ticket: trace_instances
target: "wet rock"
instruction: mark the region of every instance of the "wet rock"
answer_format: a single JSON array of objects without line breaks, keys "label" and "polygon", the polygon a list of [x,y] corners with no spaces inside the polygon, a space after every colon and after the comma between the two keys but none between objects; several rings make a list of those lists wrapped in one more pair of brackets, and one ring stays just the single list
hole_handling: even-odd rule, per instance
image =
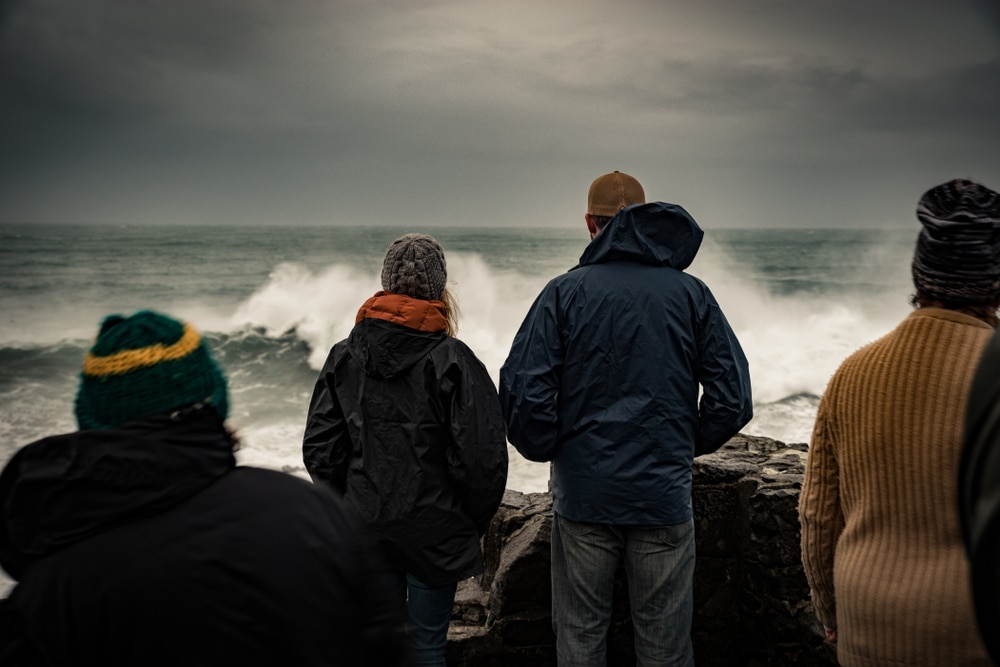
[{"label": "wet rock", "polygon": [[[824,642],[822,628],[815,618],[800,558],[797,506],[802,483],[806,446],[759,437],[738,435],[716,453],[695,459],[693,493],[697,549],[694,589],[695,609],[692,634],[698,667],[717,665],[756,667],[769,665],[836,666],[835,648]],[[483,575],[460,584],[449,635],[448,665],[477,667],[555,665],[555,652],[550,610],[549,540],[552,518],[550,494],[523,494],[509,489],[483,540],[486,567]],[[625,576],[621,572],[615,588],[614,613],[608,639],[610,667],[635,664]]]}]

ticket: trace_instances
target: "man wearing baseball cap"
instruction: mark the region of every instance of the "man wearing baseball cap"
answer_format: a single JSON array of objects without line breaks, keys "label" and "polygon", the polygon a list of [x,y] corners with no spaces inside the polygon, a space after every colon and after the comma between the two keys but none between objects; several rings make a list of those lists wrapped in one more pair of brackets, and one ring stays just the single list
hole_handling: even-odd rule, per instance
[{"label": "man wearing baseball cap", "polygon": [[685,271],[698,251],[704,232],[682,206],[662,202],[646,203],[644,189],[634,177],[616,170],[592,181],[585,220],[592,239],[574,269],[551,280],[528,311],[500,373],[500,394],[511,443],[530,461],[552,461],[552,609],[559,665],[606,665],[606,636],[610,620],[615,572],[624,564],[628,582],[638,664],[693,665],[690,635],[693,604],[694,534],[691,494],[693,457],[717,450],[753,417],[748,363],[739,343],[708,286]]}]

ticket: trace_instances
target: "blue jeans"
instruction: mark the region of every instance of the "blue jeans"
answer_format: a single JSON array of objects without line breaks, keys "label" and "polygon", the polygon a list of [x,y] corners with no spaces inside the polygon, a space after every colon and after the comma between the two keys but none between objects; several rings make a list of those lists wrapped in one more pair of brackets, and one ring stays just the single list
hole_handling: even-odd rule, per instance
[{"label": "blue jeans", "polygon": [[397,599],[407,607],[407,632],[410,642],[414,665],[433,665],[439,667],[445,667],[445,655],[447,643],[447,635],[453,611],[457,582],[440,587],[431,587],[425,584],[409,573],[396,572],[396,589]]},{"label": "blue jeans", "polygon": [[555,513],[552,528],[552,612],[559,666],[606,667],[607,635],[611,617],[613,588],[616,571],[622,562],[625,566],[634,631],[637,667],[666,665],[690,667],[694,664],[691,634],[695,548],[693,519],[683,524],[664,526],[623,526],[577,523]]}]

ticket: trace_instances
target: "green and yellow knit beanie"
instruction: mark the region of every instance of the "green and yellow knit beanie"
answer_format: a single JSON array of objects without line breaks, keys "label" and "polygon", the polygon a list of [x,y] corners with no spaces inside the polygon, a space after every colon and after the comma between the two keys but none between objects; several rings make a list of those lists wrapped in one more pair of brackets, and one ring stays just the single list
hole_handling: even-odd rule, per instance
[{"label": "green and yellow knit beanie", "polygon": [[80,384],[75,403],[76,417],[81,430],[112,428],[136,419],[193,403],[204,402],[213,406],[222,420],[227,419],[228,407],[226,379],[214,361],[202,336],[189,324],[180,322],[162,314],[146,310],[127,317],[112,314],[103,320],[97,337],[83,364]]}]

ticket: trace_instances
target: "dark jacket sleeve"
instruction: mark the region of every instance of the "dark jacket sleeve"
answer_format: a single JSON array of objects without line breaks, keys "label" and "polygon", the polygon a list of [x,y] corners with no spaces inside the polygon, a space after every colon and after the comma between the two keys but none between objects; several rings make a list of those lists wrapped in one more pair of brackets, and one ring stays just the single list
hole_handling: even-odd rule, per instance
[{"label": "dark jacket sleeve", "polygon": [[321,482],[332,486],[340,495],[344,495],[346,484],[347,462],[351,447],[346,420],[333,388],[336,369],[336,347],[330,354],[316,382],[309,408],[303,441],[303,458],[305,466],[314,482]]},{"label": "dark jacket sleeve", "polygon": [[716,451],[749,422],[753,415],[752,396],[748,363],[742,348],[717,302],[709,290],[705,287],[705,307],[700,320],[699,343],[699,381],[702,387],[702,395],[699,407],[699,428],[695,451],[696,456]]},{"label": "dark jacket sleeve", "polygon": [[508,471],[508,458],[505,430],[496,388],[486,369],[471,351],[463,347],[464,359],[450,368],[443,387],[449,396],[450,423],[452,444],[447,454],[450,476],[463,502],[463,510],[473,521],[480,535],[484,534],[502,499],[506,486]]},{"label": "dark jacket sleeve", "polygon": [[1000,664],[1000,594],[1000,581],[996,567],[1000,559],[1000,331],[993,337],[978,365],[970,390],[966,415],[964,444],[959,467],[958,486],[959,513],[963,537],[971,568],[971,580],[976,617],[981,635],[994,662]]},{"label": "dark jacket sleeve", "polygon": [[398,598],[392,570],[387,562],[374,534],[346,502],[321,486],[315,491],[328,497],[322,506],[336,543],[335,553],[329,556],[340,572],[339,580],[345,588],[343,604],[350,611],[351,627],[336,627],[333,631],[335,637],[350,636],[349,645],[331,645],[335,658],[330,663],[348,665],[385,665],[389,667],[402,667],[413,663],[405,628],[405,607]]},{"label": "dark jacket sleeve", "polygon": [[0,599],[0,665],[7,667],[28,667],[41,666],[50,664],[44,657],[29,632],[23,615],[11,598]]},{"label": "dark jacket sleeve", "polygon": [[500,371],[500,400],[508,431],[508,438],[521,455],[532,461],[541,462],[553,460],[558,452],[559,417],[557,403],[563,363],[564,352],[559,331],[557,313],[557,296],[551,284],[539,295],[526,316],[514,339],[508,356]]}]

